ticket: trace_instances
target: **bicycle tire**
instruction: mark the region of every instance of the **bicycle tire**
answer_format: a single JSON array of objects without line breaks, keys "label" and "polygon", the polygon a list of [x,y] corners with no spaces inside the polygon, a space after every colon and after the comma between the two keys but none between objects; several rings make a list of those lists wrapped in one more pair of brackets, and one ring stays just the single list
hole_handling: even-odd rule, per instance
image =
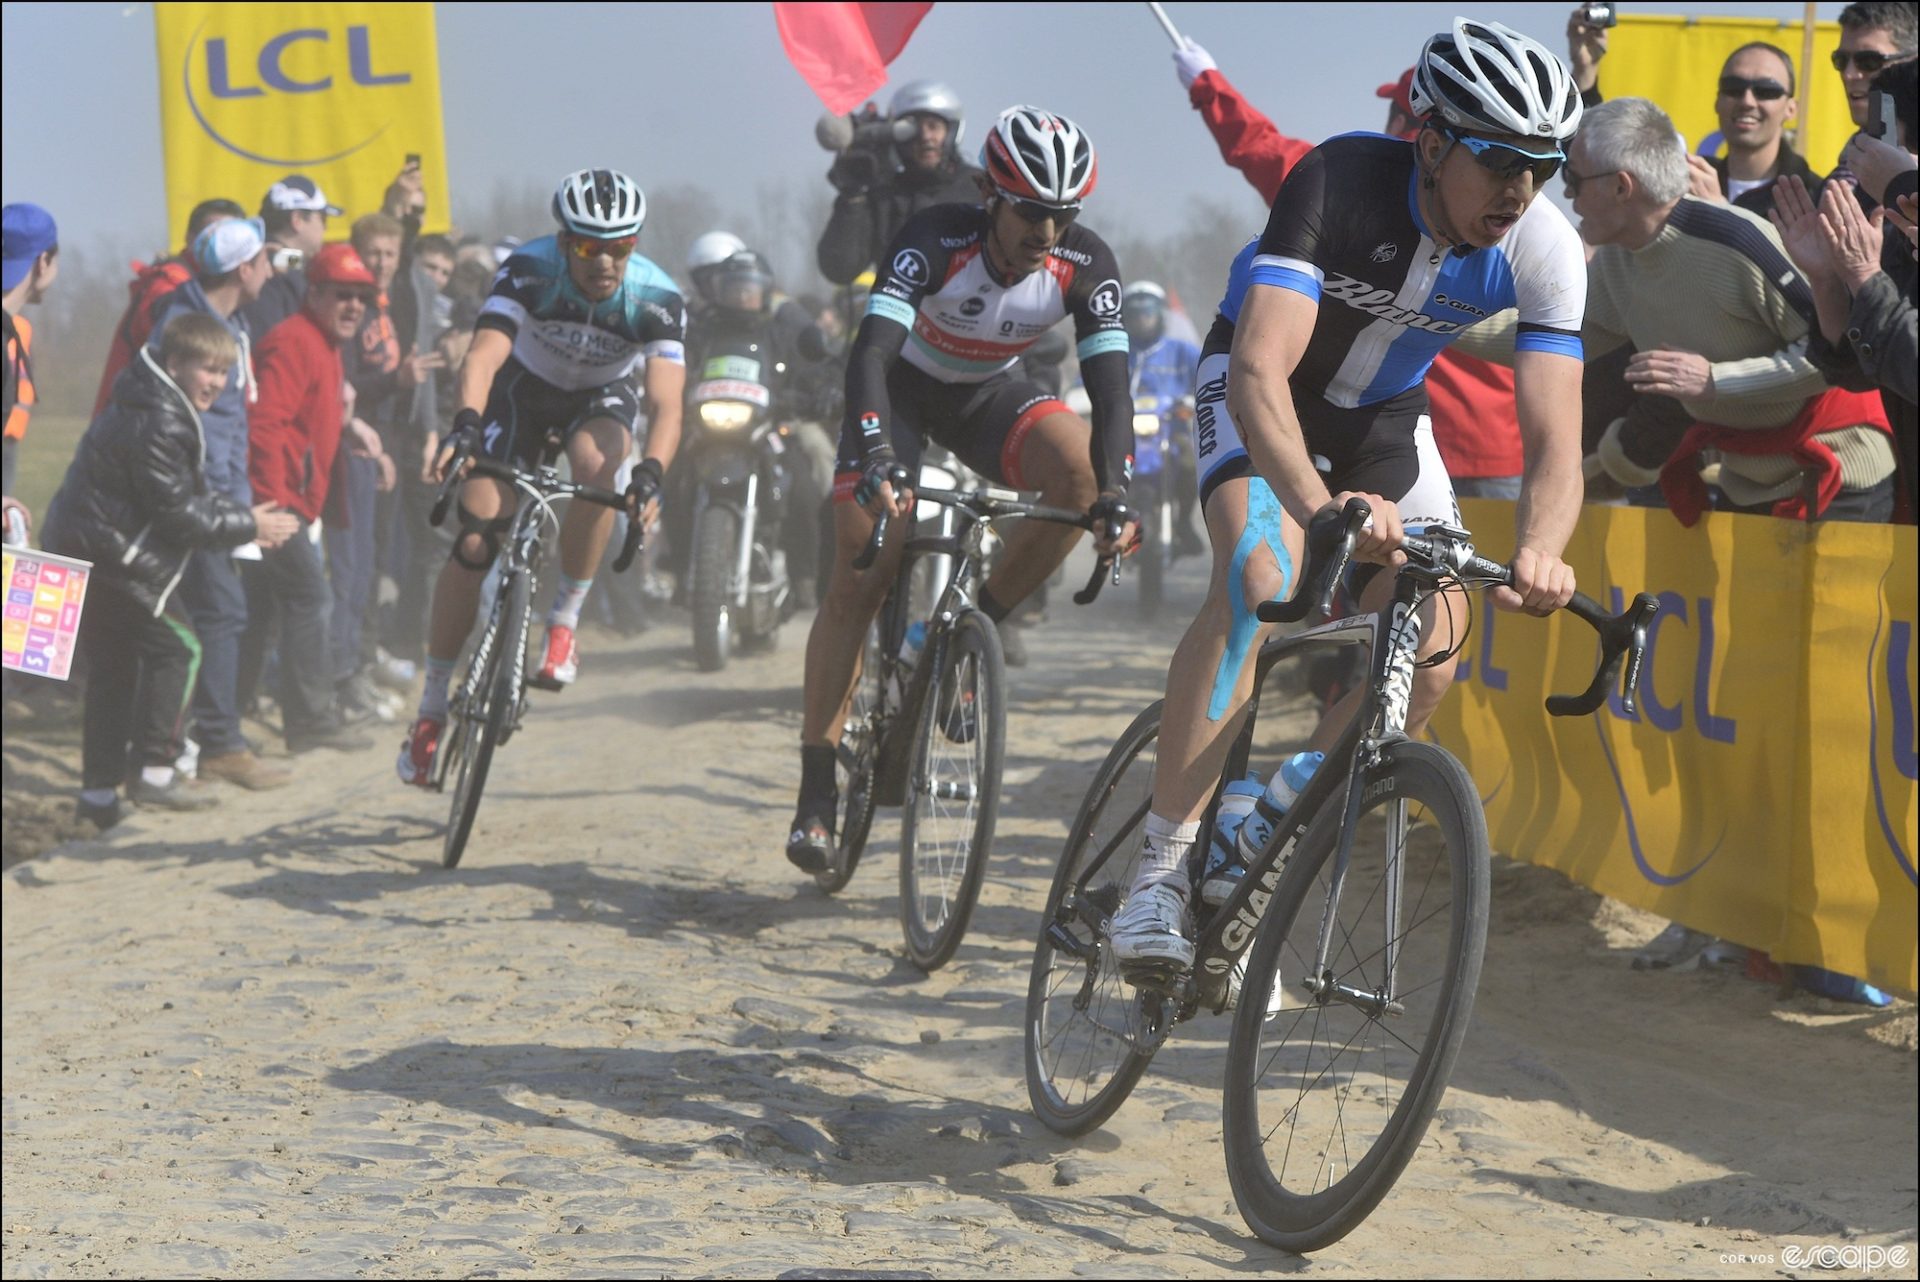
[{"label": "bicycle tire", "polygon": [[[1103,1125],[1126,1099],[1151,1062],[1155,1048],[1139,1048],[1141,995],[1124,982],[1105,945],[1104,928],[1125,898],[1139,860],[1139,834],[1151,793],[1163,701],[1157,701],[1136,716],[1110,750],[1088,787],[1064,847],[1041,921],[1026,1001],[1023,1060],[1032,1111],[1049,1129],[1066,1136],[1081,1136]],[[1114,852],[1088,882],[1088,905],[1063,915],[1062,904],[1102,849]],[[1096,950],[1091,959],[1072,956],[1055,946],[1050,930],[1057,922],[1082,945]],[[1061,1066],[1071,1066],[1072,1077],[1062,1079]]]},{"label": "bicycle tire", "polygon": [[526,573],[514,572],[502,589],[500,629],[479,688],[485,692],[483,709],[467,720],[453,803],[443,845],[443,866],[451,870],[460,863],[480,803],[495,747],[499,744],[519,697],[516,675],[524,672],[530,586]]},{"label": "bicycle tire", "polygon": [[[1297,980],[1313,968],[1341,818],[1339,800],[1328,801],[1284,871],[1254,940],[1230,1036],[1222,1127],[1230,1182],[1242,1217],[1261,1240],[1299,1254],[1322,1249],[1352,1232],[1386,1195],[1412,1158],[1442,1097],[1466,1033],[1484,955],[1489,901],[1489,858],[1484,815],[1470,776],[1458,761],[1436,745],[1404,741],[1389,748],[1389,764],[1372,774],[1361,815],[1385,808],[1389,825],[1416,803],[1426,811],[1439,844],[1407,825],[1395,991],[1405,1009],[1388,1027],[1375,1011],[1282,988],[1283,1008],[1270,1013],[1267,1000],[1289,972]],[[1327,974],[1361,992],[1379,992],[1383,983],[1385,837],[1359,830],[1332,927]]]},{"label": "bicycle tire", "polygon": [[879,746],[878,717],[882,704],[879,626],[877,622],[868,627],[861,673],[837,749],[836,776],[840,799],[835,857],[827,869],[815,874],[816,883],[825,894],[836,894],[848,884],[866,846],[877,804],[874,782]]},{"label": "bicycle tire", "polygon": [[[978,898],[995,826],[1005,746],[1005,662],[995,627],[979,610],[967,610],[928,645],[925,659],[938,665],[914,716],[908,794],[903,816],[900,873],[901,918],[909,959],[923,971],[934,971],[950,960],[963,937]],[[941,803],[963,801],[957,816]],[[955,796],[938,795],[951,788]]]}]

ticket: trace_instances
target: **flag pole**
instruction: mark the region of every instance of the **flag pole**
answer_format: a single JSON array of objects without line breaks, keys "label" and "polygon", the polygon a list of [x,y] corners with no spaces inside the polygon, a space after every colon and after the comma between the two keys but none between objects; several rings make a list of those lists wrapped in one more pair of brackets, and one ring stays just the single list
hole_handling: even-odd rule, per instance
[{"label": "flag pole", "polygon": [[1800,153],[1805,157],[1812,134],[1809,113],[1809,87],[1814,75],[1813,65],[1817,8],[1813,0],[1808,0],[1804,7],[1801,67],[1798,85],[1796,123],[1796,133]]},{"label": "flag pole", "polygon": [[1181,35],[1171,22],[1161,5],[1154,0],[1148,0],[1148,7],[1164,30],[1176,49],[1182,47],[1183,43]]}]

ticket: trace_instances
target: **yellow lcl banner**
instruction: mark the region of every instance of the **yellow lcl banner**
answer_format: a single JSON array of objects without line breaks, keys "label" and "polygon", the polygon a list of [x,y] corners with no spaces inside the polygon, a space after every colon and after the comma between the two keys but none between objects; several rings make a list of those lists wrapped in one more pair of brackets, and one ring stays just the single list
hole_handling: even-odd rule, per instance
[{"label": "yellow lcl banner", "polygon": [[[1599,892],[1792,962],[1824,966],[1909,995],[1916,992],[1916,828],[1915,651],[1916,527],[1833,522],[1818,524],[1714,512],[1689,531],[1664,510],[1589,506],[1567,553],[1585,591],[1613,609],[1642,589],[1661,598],[1632,716],[1625,713],[1616,687],[1605,707],[1587,718],[1553,719],[1542,707],[1548,693],[1579,693],[1592,675],[1597,653],[1592,631],[1569,619],[1548,624],[1479,607],[1454,690],[1432,722],[1434,735],[1467,763],[1483,797],[1495,850],[1557,869]],[[1469,527],[1489,533],[1512,528],[1511,504],[1463,502]],[[1510,541],[1486,538],[1488,555],[1510,554]]]},{"label": "yellow lcl banner", "polygon": [[1747,43],[1766,42],[1786,52],[1796,68],[1795,95],[1806,85],[1806,107],[1798,122],[1788,126],[1797,131],[1793,145],[1820,175],[1836,167],[1840,151],[1855,131],[1840,77],[1831,67],[1830,56],[1838,47],[1840,28],[1836,22],[1815,22],[1813,66],[1801,67],[1804,24],[1744,18],[1622,14],[1609,39],[1609,51],[1599,65],[1599,87],[1606,98],[1644,97],[1665,109],[1693,151],[1712,157],[1724,153],[1715,106],[1719,73],[1728,55]]},{"label": "yellow lcl banner", "polygon": [[351,218],[380,208],[384,191],[410,154],[420,155],[428,200],[428,229],[444,229],[448,215],[442,115],[433,6],[429,3],[160,3],[155,6],[170,235],[182,235],[192,206],[210,197],[227,197],[254,211],[271,184],[291,173],[306,174]]}]

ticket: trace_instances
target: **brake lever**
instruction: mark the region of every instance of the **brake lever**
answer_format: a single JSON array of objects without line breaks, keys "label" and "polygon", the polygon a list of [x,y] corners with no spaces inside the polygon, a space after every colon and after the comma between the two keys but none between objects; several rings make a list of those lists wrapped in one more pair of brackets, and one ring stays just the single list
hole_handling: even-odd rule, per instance
[{"label": "brake lever", "polygon": [[[874,528],[865,547],[852,563],[853,570],[863,572],[871,567],[884,546],[892,515],[889,510],[876,518]],[[895,466],[889,470],[888,482],[897,494],[911,477],[905,467]]]},{"label": "brake lever", "polygon": [[1608,615],[1595,600],[1577,591],[1566,609],[1596,629],[1601,641],[1601,661],[1588,688],[1578,696],[1554,695],[1546,699],[1546,708],[1553,716],[1577,716],[1591,714],[1603,704],[1624,662],[1626,669],[1621,697],[1623,711],[1632,716],[1638,704],[1635,697],[1646,646],[1648,625],[1660,609],[1657,597],[1640,592],[1620,615]]},{"label": "brake lever", "polygon": [[449,463],[447,474],[429,516],[430,526],[437,528],[443,523],[462,480],[461,472],[472,455],[472,450],[464,445],[456,450]]},{"label": "brake lever", "polygon": [[1294,623],[1303,620],[1316,606],[1323,617],[1331,614],[1332,603],[1342,574],[1350,561],[1359,532],[1371,518],[1371,507],[1362,499],[1354,497],[1338,513],[1322,512],[1314,517],[1307,531],[1307,565],[1315,572],[1314,584],[1325,584],[1318,592],[1308,591],[1312,584],[1303,584],[1291,599],[1283,601],[1263,601],[1256,608],[1256,617],[1262,622]]}]

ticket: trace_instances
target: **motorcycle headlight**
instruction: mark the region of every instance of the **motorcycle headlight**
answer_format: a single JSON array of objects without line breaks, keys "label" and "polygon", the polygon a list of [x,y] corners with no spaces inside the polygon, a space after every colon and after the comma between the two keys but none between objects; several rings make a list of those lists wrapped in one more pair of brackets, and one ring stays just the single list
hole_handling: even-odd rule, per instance
[{"label": "motorcycle headlight", "polygon": [[699,414],[702,425],[709,430],[725,432],[742,430],[750,424],[754,416],[754,408],[748,404],[732,401],[706,401],[699,406]]},{"label": "motorcycle headlight", "polygon": [[1160,430],[1160,419],[1157,414],[1147,413],[1136,413],[1133,417],[1133,432],[1138,437],[1153,437],[1158,435]]}]

